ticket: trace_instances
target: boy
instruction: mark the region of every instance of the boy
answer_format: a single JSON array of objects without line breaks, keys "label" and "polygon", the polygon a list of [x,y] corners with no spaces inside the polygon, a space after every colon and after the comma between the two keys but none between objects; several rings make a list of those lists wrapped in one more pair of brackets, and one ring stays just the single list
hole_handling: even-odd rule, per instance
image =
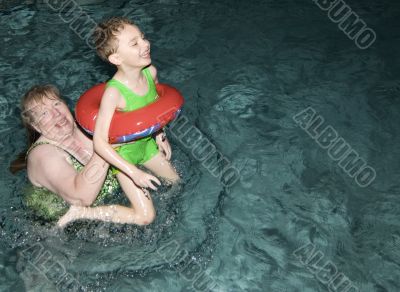
[{"label": "boy", "polygon": [[[158,96],[154,84],[158,82],[156,68],[151,64],[150,49],[150,44],[138,27],[126,18],[116,17],[99,24],[94,33],[95,42],[98,55],[104,60],[109,62],[117,67],[117,72],[107,84],[106,89],[103,95],[96,123],[93,139],[95,151],[108,162],[119,170],[117,178],[124,189],[132,188],[136,190],[137,195],[129,199],[136,209],[141,209],[150,212],[154,212],[154,207],[146,187],[156,190],[154,183],[160,185],[160,181],[156,177],[141,170],[134,165],[140,164],[155,174],[162,177],[173,184],[179,180],[179,176],[169,162],[171,155],[171,147],[163,132],[157,133],[155,137],[147,137],[125,144],[111,146],[108,142],[108,134],[111,121],[115,110],[130,111],[140,108],[156,100]],[[148,200],[143,200],[144,195]]]}]

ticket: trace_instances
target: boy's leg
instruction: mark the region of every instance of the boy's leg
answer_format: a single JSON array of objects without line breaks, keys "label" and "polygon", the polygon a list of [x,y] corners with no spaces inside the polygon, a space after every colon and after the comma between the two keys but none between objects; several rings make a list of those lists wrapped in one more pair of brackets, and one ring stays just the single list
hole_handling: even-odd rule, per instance
[{"label": "boy's leg", "polygon": [[135,218],[133,209],[128,207],[117,205],[109,205],[105,206],[92,207],[76,206],[71,206],[65,215],[64,215],[58,220],[57,225],[58,227],[62,228],[69,223],[81,219],[96,220],[108,222],[127,224],[137,224]]},{"label": "boy's leg", "polygon": [[118,205],[113,205],[93,207],[71,206],[69,210],[65,215],[61,217],[57,223],[58,227],[63,227],[70,222],[80,219],[85,219],[107,221],[116,223],[146,225],[154,221],[156,213],[149,193],[147,190],[138,188],[129,177],[121,172],[117,174],[117,178],[123,190],[130,202],[132,206],[131,208]]},{"label": "boy's leg", "polygon": [[117,178],[123,191],[127,197],[130,202],[133,209],[133,214],[134,218],[132,223],[140,225],[145,225],[149,224],[154,221],[156,214],[155,210],[149,191],[146,189],[139,188],[130,178],[120,171],[117,175]]},{"label": "boy's leg", "polygon": [[180,178],[176,171],[172,166],[170,162],[165,157],[161,152],[159,152],[149,160],[142,165],[151,171],[156,175],[161,177],[172,183],[176,183],[178,182]]}]

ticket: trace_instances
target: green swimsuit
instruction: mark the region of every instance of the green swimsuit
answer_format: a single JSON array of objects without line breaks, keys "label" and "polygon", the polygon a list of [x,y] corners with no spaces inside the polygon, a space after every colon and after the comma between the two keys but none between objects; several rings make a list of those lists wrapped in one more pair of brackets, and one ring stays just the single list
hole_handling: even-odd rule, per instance
[{"label": "green swimsuit", "polygon": [[[112,79],[107,82],[107,87],[116,87],[125,100],[126,106],[123,111],[133,111],[143,107],[155,101],[158,97],[155,84],[148,67],[142,70],[142,71],[147,81],[148,87],[148,92],[142,96],[135,93],[122,83],[115,79]],[[146,137],[128,144],[115,148],[119,155],[131,164],[143,164],[149,160],[158,153],[158,147],[153,137]],[[118,171],[113,170],[113,173],[117,173]]]},{"label": "green swimsuit", "polygon": [[[70,206],[60,197],[56,194],[42,187],[31,186],[25,191],[24,200],[25,205],[34,211],[35,215],[45,220],[50,221],[57,220],[67,212]],[[119,184],[111,170],[109,170],[103,185],[97,197],[92,206],[104,205],[106,199],[112,196],[119,188]],[[68,158],[70,163],[78,172],[82,170],[83,166],[77,159],[70,155]],[[40,145],[47,144],[51,144],[50,142],[35,142],[28,151],[27,154],[34,148]],[[64,150],[56,145],[55,145],[54,146]]]}]

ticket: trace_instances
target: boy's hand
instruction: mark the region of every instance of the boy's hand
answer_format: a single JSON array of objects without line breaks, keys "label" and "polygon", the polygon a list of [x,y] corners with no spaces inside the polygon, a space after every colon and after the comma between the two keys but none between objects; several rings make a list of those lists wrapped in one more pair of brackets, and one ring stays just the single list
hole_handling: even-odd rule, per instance
[{"label": "boy's hand", "polygon": [[159,184],[157,185],[161,185],[160,181],[154,176],[147,173],[135,167],[132,172],[132,175],[130,175],[131,179],[133,180],[136,185],[142,188],[150,188],[157,191],[157,187],[153,184],[153,182]]},{"label": "boy's hand", "polygon": [[170,160],[172,152],[171,149],[171,147],[166,137],[164,132],[160,132],[156,137],[156,142],[158,146],[160,151],[164,154],[167,160]]}]

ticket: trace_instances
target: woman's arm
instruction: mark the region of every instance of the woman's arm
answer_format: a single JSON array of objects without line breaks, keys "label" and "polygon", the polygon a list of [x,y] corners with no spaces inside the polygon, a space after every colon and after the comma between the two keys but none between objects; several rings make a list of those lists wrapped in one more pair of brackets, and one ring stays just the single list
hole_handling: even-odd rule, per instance
[{"label": "woman's arm", "polygon": [[87,206],[91,205],[95,200],[103,185],[109,166],[103,159],[96,154],[94,154],[86,165],[80,172],[76,171],[72,165],[67,161],[68,155],[53,145],[42,145],[35,149],[29,154],[27,172],[28,170],[28,176],[33,185],[45,188],[57,194],[70,204],[74,205]]}]

